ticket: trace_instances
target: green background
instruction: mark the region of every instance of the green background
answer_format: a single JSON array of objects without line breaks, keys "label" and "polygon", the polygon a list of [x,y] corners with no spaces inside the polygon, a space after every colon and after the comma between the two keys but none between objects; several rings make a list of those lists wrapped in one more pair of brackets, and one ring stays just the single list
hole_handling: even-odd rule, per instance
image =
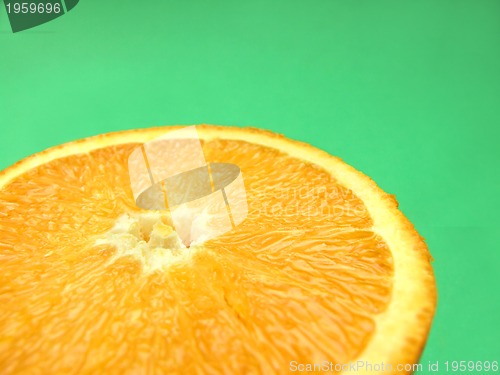
[{"label": "green background", "polygon": [[500,86],[500,0],[402,1],[371,0],[333,1],[109,1],[86,1],[82,1],[73,11],[47,24],[13,35],[2,4],[0,18],[0,169],[47,147],[104,132],[166,124],[186,124],[209,123],[267,128],[309,143],[339,156],[374,179],[383,189],[396,195],[404,212],[427,241],[433,255],[439,294],[438,309],[422,362],[441,360],[500,360],[499,236]]}]

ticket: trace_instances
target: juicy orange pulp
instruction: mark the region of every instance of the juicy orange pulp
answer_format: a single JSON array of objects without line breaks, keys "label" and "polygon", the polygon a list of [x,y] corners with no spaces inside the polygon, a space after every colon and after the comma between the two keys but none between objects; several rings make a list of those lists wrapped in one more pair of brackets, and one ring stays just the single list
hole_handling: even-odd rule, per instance
[{"label": "juicy orange pulp", "polygon": [[202,143],[207,162],[232,162],[241,168],[248,198],[248,217],[242,224],[220,237],[187,249],[177,249],[170,258],[179,259],[149,273],[144,264],[149,254],[117,256],[115,246],[99,243],[124,214],[140,216],[151,214],[137,208],[131,193],[127,168],[128,155],[138,144],[123,144],[54,160],[28,171],[0,190],[0,305],[0,367],[6,373],[212,373],[216,371],[240,373],[288,371],[290,361],[306,362],[331,361],[344,364],[356,358],[366,345],[375,329],[373,317],[384,310],[390,300],[393,270],[391,254],[384,241],[371,230],[372,222],[361,201],[320,168],[265,147],[237,140],[215,140]]}]

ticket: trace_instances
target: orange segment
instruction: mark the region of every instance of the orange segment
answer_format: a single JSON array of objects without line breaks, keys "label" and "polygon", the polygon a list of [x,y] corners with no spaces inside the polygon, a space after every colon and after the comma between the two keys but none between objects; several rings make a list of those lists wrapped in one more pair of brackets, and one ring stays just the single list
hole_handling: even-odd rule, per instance
[{"label": "orange segment", "polygon": [[233,163],[241,167],[248,200],[248,216],[243,223],[220,237],[186,248],[179,242],[167,212],[140,210],[133,201],[127,168],[128,156],[135,147],[171,129],[160,128],[104,135],[52,149],[13,166],[0,174],[0,333],[0,367],[7,373],[287,373],[291,362],[345,364],[359,359],[397,364],[417,361],[428,331],[435,304],[434,282],[425,245],[390,197],[378,189],[371,180],[332,157],[308,146],[256,130],[204,126],[198,128],[207,161]]}]

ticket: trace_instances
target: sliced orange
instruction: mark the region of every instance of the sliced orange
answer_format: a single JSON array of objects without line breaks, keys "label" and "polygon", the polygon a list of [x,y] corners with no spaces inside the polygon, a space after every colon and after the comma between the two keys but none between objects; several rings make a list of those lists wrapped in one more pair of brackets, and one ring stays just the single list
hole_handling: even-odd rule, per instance
[{"label": "sliced orange", "polygon": [[172,230],[168,212],[141,210],[134,204],[126,162],[133,148],[178,127],[163,127],[107,134],[65,144],[29,157],[0,173],[0,372],[8,374],[99,374],[210,374],[215,373],[238,374],[328,371],[332,373],[372,373],[393,368],[394,372],[411,372],[411,365],[418,361],[428,333],[436,303],[435,283],[426,244],[399,210],[394,198],[380,190],[373,181],[337,158],[312,147],[266,131],[202,125],[197,127],[207,161],[234,163],[242,169],[248,202],[248,216],[243,223],[221,236],[185,249]]}]

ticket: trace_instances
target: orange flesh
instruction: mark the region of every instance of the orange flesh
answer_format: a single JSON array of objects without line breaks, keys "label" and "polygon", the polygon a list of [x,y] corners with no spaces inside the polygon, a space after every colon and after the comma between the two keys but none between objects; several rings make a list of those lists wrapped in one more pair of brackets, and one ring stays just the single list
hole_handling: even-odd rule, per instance
[{"label": "orange flesh", "polygon": [[385,309],[390,299],[393,271],[391,254],[383,240],[371,231],[372,222],[361,201],[321,169],[271,149],[240,141],[214,140],[203,144],[207,161],[235,163],[241,168],[246,187],[249,209],[248,217],[241,225],[222,236],[184,251],[193,252],[188,262],[177,263],[150,274],[143,272],[141,261],[128,255],[109,262],[115,251],[112,246],[95,245],[123,213],[140,211],[133,201],[127,168],[127,157],[137,144],[119,145],[56,160],[29,171],[0,190],[0,367],[4,372],[86,373],[204,373],[216,371],[235,373],[288,371],[290,361],[347,363],[356,358],[367,344],[375,328],[374,317]]}]

